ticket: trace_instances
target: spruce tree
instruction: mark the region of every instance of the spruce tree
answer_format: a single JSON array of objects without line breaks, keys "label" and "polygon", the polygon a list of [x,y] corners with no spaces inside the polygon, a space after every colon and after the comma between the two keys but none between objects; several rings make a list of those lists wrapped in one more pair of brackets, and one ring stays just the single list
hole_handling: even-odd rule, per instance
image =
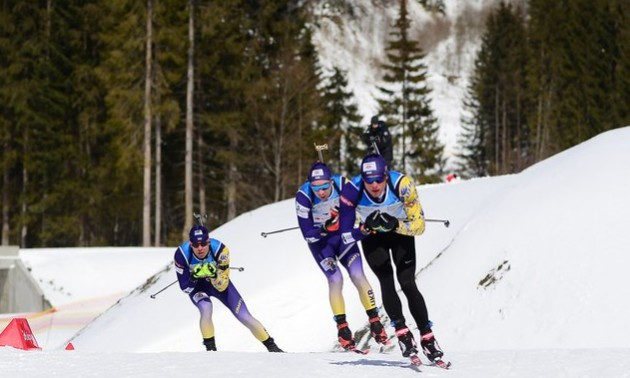
[{"label": "spruce tree", "polygon": [[[71,213],[76,207],[75,197],[80,189],[76,180],[78,152],[74,139],[73,122],[66,120],[71,113],[71,103],[68,79],[72,72],[72,63],[68,58],[68,51],[65,43],[70,29],[68,16],[64,10],[65,2],[41,4],[29,2],[6,2],[3,9],[10,14],[11,22],[5,26],[5,37],[9,47],[3,89],[9,108],[5,116],[12,125],[12,137],[16,138],[12,151],[19,152],[19,160],[15,162],[19,176],[14,176],[15,182],[22,189],[10,191],[16,196],[12,203],[23,202],[20,210],[10,212],[15,216],[9,221],[15,225],[14,230],[24,232],[25,236],[20,238],[23,246],[58,245],[71,245],[76,242],[79,228],[76,219]],[[20,218],[15,215],[22,211]],[[20,193],[19,201],[16,193]]]},{"label": "spruce tree", "polygon": [[99,36],[101,58],[96,71],[105,91],[105,103],[107,114],[103,127],[112,138],[110,146],[111,151],[112,183],[115,184],[114,193],[126,193],[127,201],[112,202],[108,210],[110,237],[114,244],[123,243],[137,243],[141,241],[142,229],[142,182],[143,124],[144,120],[143,107],[145,63],[146,11],[144,2],[124,0],[113,2],[104,0],[99,3],[102,13],[102,31]]},{"label": "spruce tree", "polygon": [[351,175],[355,172],[363,153],[360,147],[360,135],[357,131],[361,120],[353,94],[348,88],[347,73],[334,66],[331,74],[326,79],[322,88],[324,104],[324,111],[321,119],[321,123],[330,152],[328,162],[329,166],[337,172],[346,175]]},{"label": "spruce tree", "polygon": [[525,41],[525,28],[523,18],[519,9],[514,10],[510,5],[500,3],[499,7],[490,15],[486,23],[486,31],[482,37],[482,44],[475,63],[475,67],[468,95],[467,104],[469,115],[465,121],[463,137],[469,139],[461,141],[464,151],[463,156],[467,163],[465,169],[469,172],[497,174],[519,171],[527,165],[529,138],[526,115],[528,110],[526,78],[527,51]]},{"label": "spruce tree", "polygon": [[253,164],[254,146],[251,142],[246,113],[245,92],[252,79],[251,49],[247,46],[252,36],[247,33],[254,27],[246,2],[239,1],[235,3],[212,2],[200,5],[200,32],[198,52],[199,70],[199,86],[203,89],[198,92],[200,137],[204,138],[207,149],[203,154],[210,169],[203,173],[207,179],[207,191],[215,194],[208,197],[208,205],[211,224],[220,224],[235,217],[239,212],[249,208],[247,195],[249,191],[245,189],[247,173]]},{"label": "spruce tree", "polygon": [[315,51],[311,44],[309,31],[305,26],[303,7],[299,1],[278,1],[262,2],[255,18],[254,38],[251,44],[256,69],[253,82],[247,89],[246,100],[253,134],[258,136],[255,142],[258,148],[260,174],[270,177],[272,184],[269,189],[258,188],[258,196],[269,201],[277,201],[293,194],[304,178],[296,176],[295,172],[306,172],[297,165],[307,165],[306,160],[299,157],[312,155],[312,127],[321,114],[321,98],[317,89],[320,80],[313,63]]},{"label": "spruce tree", "polygon": [[393,131],[393,135],[398,136],[401,149],[400,158],[400,167],[405,173],[409,173],[419,181],[432,182],[438,181],[443,163],[443,147],[438,140],[438,123],[432,112],[429,95],[431,91],[427,84],[427,67],[423,60],[425,55],[420,48],[417,41],[410,39],[409,32],[410,21],[406,5],[406,0],[401,0],[398,18],[391,34],[392,38],[386,47],[388,63],[382,64],[385,71],[384,81],[386,84],[379,88],[381,95],[378,101],[380,108],[380,113],[386,117],[387,123]]},{"label": "spruce tree", "polygon": [[611,121],[613,127],[621,127],[630,125],[630,89],[630,10],[628,6],[627,0],[611,0],[608,10],[612,20],[609,26],[615,37],[613,48],[614,54],[614,59],[611,65],[615,88],[612,95],[612,103],[614,104],[613,115]]}]

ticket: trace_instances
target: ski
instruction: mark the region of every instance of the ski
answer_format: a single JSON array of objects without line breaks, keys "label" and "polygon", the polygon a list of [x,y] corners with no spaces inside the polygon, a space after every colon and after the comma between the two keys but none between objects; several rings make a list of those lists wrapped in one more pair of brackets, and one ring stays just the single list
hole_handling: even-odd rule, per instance
[{"label": "ski", "polygon": [[422,372],[421,367],[423,365],[421,360],[418,355],[414,353],[415,354],[412,354],[408,357],[411,363],[410,368],[418,372]]},{"label": "ski", "polygon": [[433,361],[431,365],[434,366],[444,369],[450,369],[451,365],[451,362],[440,360],[442,359],[435,359],[437,360]]},{"label": "ski", "polygon": [[354,352],[358,354],[367,355],[370,351],[370,349],[361,350],[361,349],[356,348],[356,346],[353,346],[346,349],[346,350]]},{"label": "ski", "polygon": [[409,357],[411,364],[417,367],[417,366],[421,366],[422,364],[421,360],[417,354],[413,354],[409,356]]}]

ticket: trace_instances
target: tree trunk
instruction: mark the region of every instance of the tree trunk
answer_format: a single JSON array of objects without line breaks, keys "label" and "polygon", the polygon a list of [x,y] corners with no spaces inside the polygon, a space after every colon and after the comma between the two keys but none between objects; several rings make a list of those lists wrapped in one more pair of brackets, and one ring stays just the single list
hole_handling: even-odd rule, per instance
[{"label": "tree trunk", "polygon": [[495,131],[494,142],[494,170],[494,174],[498,173],[499,169],[499,129],[500,125],[499,118],[499,89],[495,85],[495,99],[494,104],[495,108],[494,127]]},{"label": "tree trunk", "polygon": [[188,230],[192,227],[193,209],[192,169],[193,143],[193,102],[194,80],[194,67],[193,63],[194,53],[194,0],[189,0],[189,23],[188,36],[189,40],[188,59],[187,81],[186,102],[186,125],[185,148],[185,212],[184,227],[182,231],[184,239],[187,238]]},{"label": "tree trunk", "polygon": [[402,112],[401,133],[402,155],[402,172],[407,174],[406,167],[406,137],[405,132],[407,128],[407,113],[408,109],[407,100],[407,83],[406,70],[403,74],[402,91]]},{"label": "tree trunk", "polygon": [[201,131],[199,129],[197,138],[198,146],[197,154],[198,176],[198,188],[199,210],[200,214],[207,214],[206,209],[206,197],[205,176],[204,153],[204,143]]},{"label": "tree trunk", "polygon": [[502,113],[501,120],[502,126],[501,161],[501,173],[504,174],[511,170],[507,167],[509,166],[509,139],[508,135],[509,133],[508,120],[507,99],[507,95],[508,94],[504,93],[501,103],[502,103]]},{"label": "tree trunk", "polygon": [[28,134],[28,130],[29,129],[25,128],[23,138],[24,139],[23,150],[22,178],[21,205],[21,214],[20,247],[22,248],[26,248],[26,237],[28,233],[26,196],[29,183],[28,181],[29,175],[25,162],[28,157],[27,150],[27,146],[29,146]]},{"label": "tree trunk", "polygon": [[[238,172],[237,171],[236,165],[233,161],[228,164],[228,172],[227,189],[226,187],[227,195],[227,221],[233,220],[236,216],[236,184]],[[231,146],[236,144],[231,142]]]},{"label": "tree trunk", "polygon": [[151,93],[152,71],[152,0],[147,0],[147,22],[146,26],[147,30],[146,43],[145,74],[144,113],[144,168],[143,213],[143,239],[142,244],[145,248],[151,245],[151,231],[150,227],[151,215],[151,157],[152,153],[151,148]]},{"label": "tree trunk", "polygon": [[9,137],[5,135],[3,143],[3,149],[4,153],[2,157],[3,159],[3,182],[2,186],[3,190],[2,199],[2,230],[1,245],[5,246],[9,244],[9,235],[10,231],[9,218],[9,180],[10,182],[9,174],[10,164]]},{"label": "tree trunk", "polygon": [[[159,114],[157,114],[155,122],[155,198],[155,208],[154,231],[154,246],[161,246],[161,204],[162,200],[161,165],[161,118]],[[157,91],[159,95],[159,89]]]}]

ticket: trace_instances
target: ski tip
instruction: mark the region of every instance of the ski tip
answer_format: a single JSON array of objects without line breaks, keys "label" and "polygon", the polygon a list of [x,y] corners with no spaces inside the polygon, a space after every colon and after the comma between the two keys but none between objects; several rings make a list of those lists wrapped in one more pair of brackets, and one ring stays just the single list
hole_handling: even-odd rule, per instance
[{"label": "ski tip", "polygon": [[415,354],[410,356],[409,357],[410,361],[412,365],[417,366],[421,366],[422,364],[421,360],[417,354]]},{"label": "ski tip", "polygon": [[450,361],[437,360],[433,363],[437,366],[444,369],[450,369],[451,365],[452,365]]},{"label": "ski tip", "polygon": [[356,352],[354,353],[365,355],[369,353],[370,351],[370,349],[364,349],[366,350],[359,349],[355,347],[351,348],[346,349],[349,351]]}]

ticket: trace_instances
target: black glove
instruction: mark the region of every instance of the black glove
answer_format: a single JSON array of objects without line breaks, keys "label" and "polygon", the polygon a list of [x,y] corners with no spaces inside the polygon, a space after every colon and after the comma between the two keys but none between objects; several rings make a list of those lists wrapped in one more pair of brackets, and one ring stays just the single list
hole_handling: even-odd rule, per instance
[{"label": "black glove", "polygon": [[363,225],[363,233],[366,234],[371,233],[371,232],[376,230],[380,225],[381,220],[380,219],[380,212],[381,211],[377,210],[368,215]]},{"label": "black glove", "polygon": [[387,213],[380,213],[380,226],[378,230],[376,231],[383,232],[389,232],[395,230],[398,226],[398,219],[395,217]]}]

